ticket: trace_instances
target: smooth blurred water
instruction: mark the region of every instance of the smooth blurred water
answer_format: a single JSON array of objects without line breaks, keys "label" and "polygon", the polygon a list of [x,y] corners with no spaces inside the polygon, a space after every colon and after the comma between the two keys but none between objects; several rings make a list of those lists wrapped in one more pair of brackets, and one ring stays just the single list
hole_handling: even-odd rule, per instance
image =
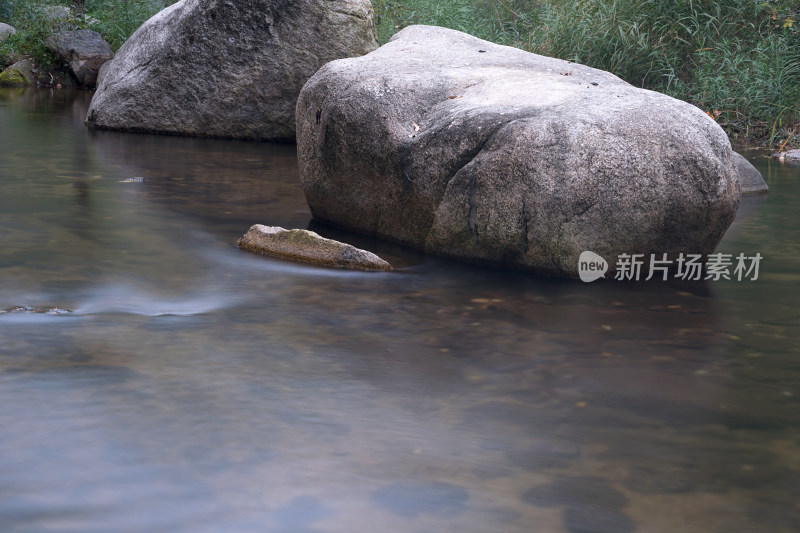
[{"label": "smooth blurred water", "polygon": [[314,230],[374,251],[399,268],[392,273],[352,273],[290,263],[243,252],[234,243],[253,223],[306,228],[312,222],[299,185],[294,146],[87,131],[81,123],[91,93],[0,89],[0,309],[31,308],[0,314],[0,532],[243,532],[676,533],[796,532],[800,519],[800,247],[800,169],[748,154],[769,180],[770,195],[745,200],[719,251],[764,256],[758,281],[581,283],[492,270],[437,259],[396,246],[318,226]]}]

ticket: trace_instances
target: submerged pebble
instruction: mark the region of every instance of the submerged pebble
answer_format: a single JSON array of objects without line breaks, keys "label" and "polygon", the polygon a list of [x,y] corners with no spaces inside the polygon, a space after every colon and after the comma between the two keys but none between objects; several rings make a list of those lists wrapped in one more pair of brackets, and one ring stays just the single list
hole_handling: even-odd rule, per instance
[{"label": "submerged pebble", "polygon": [[373,501],[398,516],[415,517],[423,513],[428,513],[440,516],[450,516],[460,513],[465,509],[468,498],[468,492],[461,487],[443,482],[410,482],[400,482],[388,485],[376,491],[372,497]]},{"label": "submerged pebble", "polygon": [[0,314],[11,313],[32,313],[39,314],[62,315],[71,313],[72,311],[67,309],[55,307],[37,307],[15,306],[0,310]]}]

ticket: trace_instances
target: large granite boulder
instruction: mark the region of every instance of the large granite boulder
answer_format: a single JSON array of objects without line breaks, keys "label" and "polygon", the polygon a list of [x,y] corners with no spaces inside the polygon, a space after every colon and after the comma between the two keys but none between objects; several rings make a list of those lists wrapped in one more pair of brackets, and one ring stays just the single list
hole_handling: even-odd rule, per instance
[{"label": "large granite boulder", "polygon": [[760,194],[768,192],[769,188],[760,171],[743,156],[737,152],[733,152],[733,157],[742,194]]},{"label": "large granite boulder", "polygon": [[46,45],[68,65],[79,84],[86,87],[95,87],[99,71],[103,65],[114,57],[114,53],[109,43],[105,41],[100,34],[92,30],[75,30],[59,32],[50,36],[46,39]]},{"label": "large granite boulder", "polygon": [[363,57],[330,62],[309,80],[299,96],[297,107],[299,167],[306,197],[315,217],[344,228],[408,244],[442,256],[563,276],[576,276],[580,252],[592,250],[615,264],[617,256],[624,253],[704,253],[713,252],[736,213],[740,195],[730,144],[723,130],[698,108],[655,92],[639,89],[607,72],[486,42],[454,30],[414,25],[396,34],[388,44]]},{"label": "large granite boulder", "polygon": [[234,2],[219,0],[182,0],[152,17],[120,48],[116,57],[106,69],[87,114],[87,125],[99,128],[203,136],[282,141],[295,139],[295,107],[297,96],[304,83],[320,67],[331,60],[368,53],[377,47],[370,0],[245,0]]},{"label": "large granite boulder", "polygon": [[16,34],[16,29],[12,26],[8,24],[0,22],[0,44],[7,38],[15,34]]}]

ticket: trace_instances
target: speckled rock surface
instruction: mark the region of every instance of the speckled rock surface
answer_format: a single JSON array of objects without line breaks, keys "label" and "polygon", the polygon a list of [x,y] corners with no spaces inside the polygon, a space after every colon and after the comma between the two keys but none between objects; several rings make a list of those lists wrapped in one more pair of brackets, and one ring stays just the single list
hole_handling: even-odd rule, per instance
[{"label": "speckled rock surface", "polygon": [[54,5],[52,6],[45,6],[41,8],[41,11],[47,21],[53,25],[66,26],[69,20],[72,15],[71,10],[69,7],[58,5]]},{"label": "speckled rock surface", "polygon": [[16,29],[12,26],[8,24],[0,22],[0,44],[8,37],[12,35],[16,34]]},{"label": "speckled rock surface", "polygon": [[102,66],[114,57],[114,53],[109,43],[105,41],[100,34],[92,30],[75,30],[60,32],[52,35],[46,39],[47,46],[67,64],[80,85],[87,87],[92,87],[96,86],[99,71]]},{"label": "speckled rock surface", "polygon": [[576,276],[579,253],[589,249],[608,259],[623,253],[712,253],[735,216],[740,194],[730,143],[722,129],[698,108],[655,92],[638,89],[607,72],[486,42],[457,31],[427,26],[411,26],[396,34],[388,44],[363,57],[330,62],[308,81],[297,102],[299,164],[305,193],[315,218],[349,229],[403,243],[442,256],[560,276]]},{"label": "speckled rock surface", "polygon": [[98,128],[188,135],[281,141],[295,141],[295,101],[302,86],[317,69],[331,60],[365,54],[377,48],[372,8],[369,0],[252,0],[233,2],[221,0],[182,0],[155,15],[130,37],[104,72],[87,115],[87,125]]},{"label": "speckled rock surface", "polygon": [[299,229],[288,230],[283,228],[256,224],[237,242],[241,248],[254,252],[281,257],[297,261],[334,267],[358,270],[392,270],[391,265],[374,254],[334,240],[324,238],[311,231]]},{"label": "speckled rock surface", "polygon": [[762,175],[747,159],[738,153],[734,151],[733,156],[741,189],[742,194],[762,194],[768,192],[769,188]]}]

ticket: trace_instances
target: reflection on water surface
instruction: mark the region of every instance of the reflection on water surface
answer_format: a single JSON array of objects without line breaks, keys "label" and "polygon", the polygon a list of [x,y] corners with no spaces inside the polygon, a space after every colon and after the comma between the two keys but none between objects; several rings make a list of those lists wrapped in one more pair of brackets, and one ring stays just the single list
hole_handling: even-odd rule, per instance
[{"label": "reflection on water surface", "polygon": [[392,273],[351,273],[293,264],[238,251],[233,243],[253,223],[307,228],[311,219],[300,188],[293,146],[86,131],[81,124],[89,93],[2,90],[0,96],[0,309],[29,308],[0,314],[0,530],[14,532],[426,532],[667,533],[794,532],[800,522],[800,335],[800,238],[795,207],[800,199],[800,168],[754,158],[772,188],[767,197],[748,198],[719,250],[765,256],[758,282],[679,283],[565,282],[459,264],[323,227],[314,230],[374,251],[401,268]]}]

